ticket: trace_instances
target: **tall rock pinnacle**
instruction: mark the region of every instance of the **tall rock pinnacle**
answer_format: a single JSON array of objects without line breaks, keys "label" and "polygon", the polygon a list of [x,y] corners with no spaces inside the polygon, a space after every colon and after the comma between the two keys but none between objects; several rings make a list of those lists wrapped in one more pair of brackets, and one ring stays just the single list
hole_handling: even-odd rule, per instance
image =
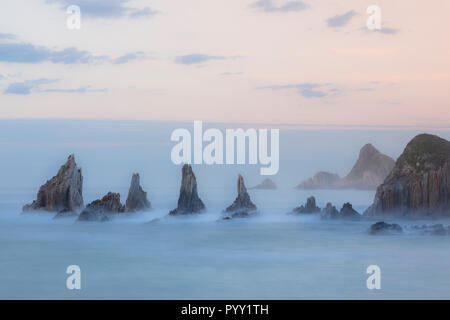
[{"label": "tall rock pinnacle", "polygon": [[83,198],[82,194],[83,180],[81,169],[77,167],[74,155],[70,155],[67,161],[59,170],[56,176],[49,180],[43,185],[40,188],[37,195],[37,199],[30,204],[23,207],[23,212],[34,210],[43,210],[51,212],[66,211],[73,211],[83,207]]},{"label": "tall rock pinnacle", "polygon": [[243,177],[239,174],[237,184],[237,189],[238,195],[233,204],[226,209],[225,212],[228,218],[233,217],[246,217],[251,215],[256,214],[257,208],[251,200],[244,183]]},{"label": "tall rock pinnacle", "polygon": [[205,206],[202,201],[199,197],[197,191],[197,183],[196,178],[193,172],[190,164],[185,164],[182,168],[182,180],[180,189],[180,193],[178,201],[178,205],[176,209],[172,210],[169,214],[171,215],[188,214],[199,213],[205,210]]},{"label": "tall rock pinnacle", "polygon": [[140,177],[138,173],[133,174],[128,195],[125,206],[125,211],[145,211],[151,209],[151,204],[147,198],[147,194],[142,188],[140,184]]}]

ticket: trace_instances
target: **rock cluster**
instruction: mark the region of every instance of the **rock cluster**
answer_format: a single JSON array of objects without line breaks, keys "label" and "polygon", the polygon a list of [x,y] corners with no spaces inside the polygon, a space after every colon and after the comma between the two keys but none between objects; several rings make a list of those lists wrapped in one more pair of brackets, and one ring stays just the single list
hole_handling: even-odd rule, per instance
[{"label": "rock cluster", "polygon": [[168,214],[173,215],[179,215],[199,213],[205,210],[205,206],[201,199],[199,198],[197,190],[197,183],[196,178],[193,172],[190,164],[185,164],[182,168],[182,180],[180,189],[180,193],[178,201],[178,205],[176,209],[173,210]]},{"label": "rock cluster", "polygon": [[83,179],[81,169],[77,167],[74,155],[70,155],[67,160],[67,161],[59,170],[57,174],[43,185],[40,188],[37,195],[37,199],[30,204],[23,207],[24,212],[35,210],[42,210],[52,212],[65,212],[67,213],[75,211],[83,207],[83,197],[82,193],[83,183]]},{"label": "rock cluster", "polygon": [[293,209],[293,213],[300,214],[312,214],[317,213],[321,211],[319,207],[316,206],[316,200],[314,196],[312,196],[307,199],[306,205],[302,205]]},{"label": "rock cluster", "polygon": [[388,217],[417,217],[421,218],[433,216],[450,217],[450,142],[435,135],[422,134],[413,138],[407,145],[392,171],[382,184],[378,187],[373,204],[363,213],[367,216]]},{"label": "rock cluster", "polygon": [[233,204],[226,208],[225,213],[225,219],[229,218],[240,217],[247,217],[253,215],[257,213],[257,208],[251,200],[244,183],[243,177],[239,174],[237,184],[237,189],[238,195]]},{"label": "rock cluster", "polygon": [[102,199],[94,201],[87,205],[85,209],[80,213],[78,220],[81,221],[107,221],[114,215],[121,213],[125,211],[125,207],[121,204],[120,199],[120,194],[116,193],[108,192]]},{"label": "rock cluster", "polygon": [[326,207],[322,209],[321,214],[321,219],[338,219],[339,217],[339,212],[336,208],[336,207],[331,204],[333,203],[328,202],[326,205]]}]

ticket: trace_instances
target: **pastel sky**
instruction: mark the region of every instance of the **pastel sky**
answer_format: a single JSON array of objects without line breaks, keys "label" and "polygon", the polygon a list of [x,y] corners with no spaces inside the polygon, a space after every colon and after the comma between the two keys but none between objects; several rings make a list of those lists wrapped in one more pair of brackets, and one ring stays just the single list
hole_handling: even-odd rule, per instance
[{"label": "pastel sky", "polygon": [[[151,120],[294,124],[450,126],[450,2],[446,0],[423,1],[415,0],[380,0],[376,1],[352,0],[194,0],[186,1],[164,0],[16,0],[2,1],[0,13],[0,118],[146,119]],[[374,3],[381,8],[381,31],[369,31],[366,26],[368,16],[366,9]],[[81,30],[69,30],[66,25],[68,5],[78,5],[81,10]]]}]

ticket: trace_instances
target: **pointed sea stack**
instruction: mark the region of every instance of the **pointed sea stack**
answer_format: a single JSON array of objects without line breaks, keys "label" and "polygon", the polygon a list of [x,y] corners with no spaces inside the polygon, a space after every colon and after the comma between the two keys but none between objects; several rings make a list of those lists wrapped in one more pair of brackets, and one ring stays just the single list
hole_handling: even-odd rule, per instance
[{"label": "pointed sea stack", "polygon": [[193,172],[190,164],[185,164],[182,168],[182,179],[179,198],[177,208],[173,210],[168,214],[173,215],[178,215],[199,213],[205,210],[205,206],[202,201],[199,197],[197,191],[197,183],[196,178]]},{"label": "pointed sea stack", "polygon": [[450,142],[437,136],[428,134],[419,134],[409,142],[401,155],[397,160],[394,169],[378,188],[372,206],[367,209],[364,215],[382,217],[387,216],[392,217],[423,218],[432,216],[450,217]]},{"label": "pointed sea stack", "polygon": [[125,206],[125,211],[129,212],[140,211],[147,211],[151,209],[151,204],[147,198],[147,194],[142,188],[140,184],[140,177],[138,173],[133,173],[132,178],[128,195]]},{"label": "pointed sea stack", "polygon": [[59,170],[56,176],[49,180],[43,185],[40,188],[37,195],[37,199],[32,202],[32,204],[23,206],[23,211],[26,212],[34,210],[42,210],[50,212],[72,212],[83,207],[83,198],[82,193],[83,179],[81,169],[77,167],[74,155],[70,155],[67,161]]},{"label": "pointed sea stack", "polygon": [[244,183],[243,177],[239,173],[237,184],[237,189],[238,195],[232,205],[225,209],[225,219],[237,217],[247,217],[253,215],[257,213],[257,208],[251,200]]},{"label": "pointed sea stack", "polygon": [[120,199],[120,194],[116,193],[109,192],[100,200],[96,200],[87,205],[80,215],[77,221],[108,221],[113,215],[121,213],[125,211],[125,207],[121,204]]}]

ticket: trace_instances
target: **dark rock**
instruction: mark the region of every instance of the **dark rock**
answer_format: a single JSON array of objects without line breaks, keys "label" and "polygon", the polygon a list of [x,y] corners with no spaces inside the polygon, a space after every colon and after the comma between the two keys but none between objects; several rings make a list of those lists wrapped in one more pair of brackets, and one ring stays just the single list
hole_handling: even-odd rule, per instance
[{"label": "dark rock", "polygon": [[238,195],[232,205],[225,209],[225,218],[230,217],[232,218],[237,217],[247,217],[256,214],[257,208],[252,202],[245,186],[243,178],[241,175],[238,175],[237,188]]},{"label": "dark rock", "polygon": [[369,234],[374,235],[384,235],[399,234],[403,233],[403,230],[400,225],[396,224],[391,224],[383,222],[378,222],[370,226]]},{"label": "dark rock", "polygon": [[125,211],[129,212],[140,211],[147,211],[151,209],[151,204],[147,198],[147,194],[142,188],[140,184],[140,177],[138,173],[132,174],[131,184],[129,190],[128,195],[125,206]]},{"label": "dark rock", "polygon": [[432,216],[450,216],[450,142],[435,135],[421,134],[412,139],[408,144],[402,154],[398,159],[394,168],[384,182],[378,187],[373,204],[368,208],[364,214],[370,216],[418,217],[422,218]]},{"label": "dark rock", "polygon": [[294,209],[293,212],[293,213],[300,214],[312,214],[317,213],[321,211],[319,207],[316,206],[316,201],[314,196],[312,196],[307,199],[307,202],[305,206],[303,205]]},{"label": "dark rock", "polygon": [[417,226],[419,225],[412,226],[409,228],[418,231],[423,235],[437,235],[444,236],[448,234],[450,234],[450,226],[449,228],[445,228],[442,224],[436,224],[431,226],[427,225]]},{"label": "dark rock", "polygon": [[100,200],[96,200],[87,205],[87,207],[83,210],[78,219],[80,221],[108,221],[112,217],[116,215],[125,211],[125,207],[121,204],[120,199],[120,194],[116,193],[109,192]]},{"label": "dark rock", "polygon": [[266,178],[259,184],[249,189],[257,189],[272,190],[277,189],[276,183],[271,180],[272,179]]},{"label": "dark rock", "polygon": [[340,217],[344,219],[359,219],[363,217],[355,210],[353,208],[351,203],[344,203],[343,206],[340,211]]},{"label": "dark rock", "polygon": [[197,191],[197,185],[196,178],[192,170],[191,165],[185,164],[182,169],[182,179],[179,198],[178,201],[178,205],[176,209],[173,210],[168,214],[173,215],[188,214],[199,213],[205,210],[205,206],[202,201],[199,197]]},{"label": "dark rock", "polygon": [[42,210],[52,212],[58,212],[62,211],[66,212],[75,211],[83,207],[83,200],[82,191],[83,179],[81,169],[77,167],[74,155],[70,155],[67,161],[59,170],[56,176],[49,180],[42,186],[40,188],[37,195],[37,199],[30,204],[23,207],[24,212],[35,210]]},{"label": "dark rock", "polygon": [[324,219],[338,219],[340,216],[339,211],[336,209],[337,208],[330,203],[327,203],[326,207],[322,209],[321,214],[321,218]]}]

